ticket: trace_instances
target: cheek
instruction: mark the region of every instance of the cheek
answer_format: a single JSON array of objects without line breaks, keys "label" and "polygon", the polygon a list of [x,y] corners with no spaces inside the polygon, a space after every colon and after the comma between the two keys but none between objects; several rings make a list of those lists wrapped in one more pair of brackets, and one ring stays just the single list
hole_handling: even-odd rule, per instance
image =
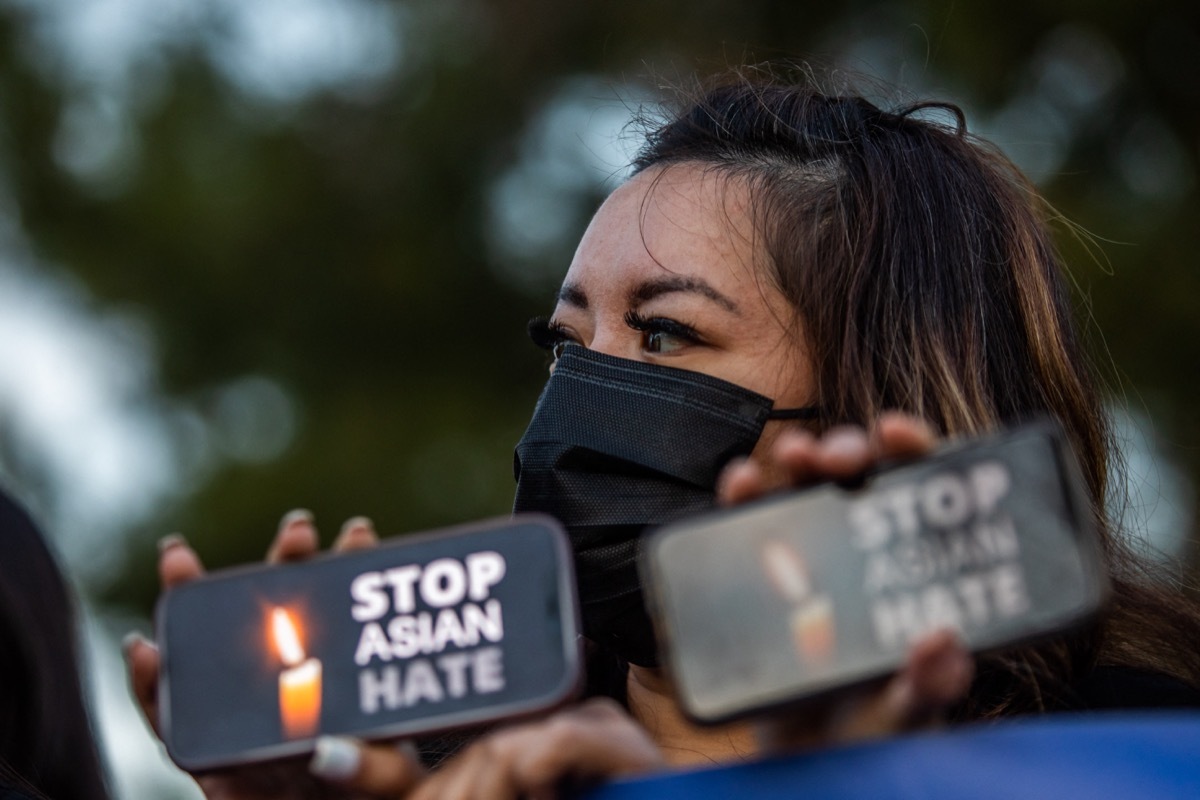
[{"label": "cheek", "polygon": [[777,323],[764,323],[760,326],[764,331],[752,337],[750,345],[737,352],[740,378],[734,382],[773,399],[776,408],[790,408],[809,405],[814,401],[815,387],[813,364],[802,336],[794,329],[788,329]]}]

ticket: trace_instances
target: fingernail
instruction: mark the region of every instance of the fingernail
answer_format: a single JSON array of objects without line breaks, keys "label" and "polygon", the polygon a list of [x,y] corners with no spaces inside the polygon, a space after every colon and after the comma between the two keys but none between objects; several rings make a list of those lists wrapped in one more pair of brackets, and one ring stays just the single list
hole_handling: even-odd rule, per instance
[{"label": "fingernail", "polygon": [[143,643],[147,641],[138,631],[130,631],[123,636],[121,643],[122,650],[126,653],[130,651],[135,644]]},{"label": "fingernail", "polygon": [[778,436],[773,446],[775,449],[779,449],[806,446],[810,446],[815,438],[811,432],[801,429],[793,429],[789,428],[781,432]]},{"label": "fingernail", "polygon": [[282,527],[287,527],[293,524],[301,522],[313,523],[314,519],[312,512],[306,509],[298,508],[287,512],[282,519],[280,525]]},{"label": "fingernail", "polygon": [[743,456],[736,457],[727,462],[718,475],[719,482],[726,482],[739,475],[748,472],[754,473],[760,468],[752,461],[748,457]]},{"label": "fingernail", "polygon": [[185,537],[180,533],[176,532],[167,535],[159,539],[157,545],[159,553],[163,553],[172,548],[178,546],[185,546],[187,543]]},{"label": "fingernail", "polygon": [[364,528],[370,531],[374,532],[374,525],[372,520],[364,516],[357,516],[347,520],[342,526],[340,533],[344,534],[356,528]]},{"label": "fingernail", "polygon": [[316,740],[314,752],[308,768],[311,773],[321,778],[335,780],[347,780],[352,778],[358,773],[361,763],[362,755],[358,745],[354,740],[345,737],[321,736]]},{"label": "fingernail", "polygon": [[821,447],[825,450],[826,455],[831,455],[841,457],[859,457],[868,449],[868,442],[866,436],[863,432],[855,430],[833,431],[825,436],[821,443]]}]

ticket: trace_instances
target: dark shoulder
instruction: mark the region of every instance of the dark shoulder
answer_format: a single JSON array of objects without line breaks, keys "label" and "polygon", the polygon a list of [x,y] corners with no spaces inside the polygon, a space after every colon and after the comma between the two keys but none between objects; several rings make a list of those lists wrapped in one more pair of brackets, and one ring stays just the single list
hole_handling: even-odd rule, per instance
[{"label": "dark shoulder", "polygon": [[1200,689],[1176,678],[1156,671],[1122,666],[1097,666],[1074,686],[1078,709],[1098,710],[1107,709],[1137,709],[1200,708]]}]

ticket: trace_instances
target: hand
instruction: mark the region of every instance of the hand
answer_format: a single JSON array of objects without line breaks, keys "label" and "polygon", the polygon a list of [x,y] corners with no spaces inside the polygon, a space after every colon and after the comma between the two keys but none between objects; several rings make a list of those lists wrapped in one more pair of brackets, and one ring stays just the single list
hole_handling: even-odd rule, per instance
[{"label": "hand", "polygon": [[[766,751],[776,751],[883,736],[938,723],[947,707],[962,699],[969,691],[975,664],[953,631],[942,630],[923,637],[913,645],[901,670],[883,683],[837,696],[818,708],[810,708],[802,720],[790,714],[763,720],[758,728],[760,743]],[[718,502],[726,506],[738,505],[781,488],[801,486],[827,480],[852,481],[884,460],[910,460],[928,455],[938,443],[938,437],[924,420],[894,412],[882,415],[870,431],[854,427],[836,428],[819,437],[801,430],[782,433],[769,449],[765,463],[744,460],[729,465],[717,486]]]},{"label": "hand", "polygon": [[413,800],[511,800],[521,797],[539,800],[555,798],[564,782],[575,783],[641,773],[665,767],[662,755],[641,726],[612,700],[594,699],[533,722],[509,726],[484,735],[434,773],[424,771],[411,748],[377,744],[369,745],[342,738],[319,739],[311,767],[313,772],[343,788],[374,797]]},{"label": "hand", "polygon": [[[307,775],[303,763],[293,761],[239,768],[195,776],[201,788],[210,800],[260,800],[333,797],[341,795]],[[125,640],[125,654],[132,691],[149,725],[159,734],[157,697],[160,660],[157,646],[134,634]],[[302,561],[316,554],[319,548],[317,531],[311,513],[297,509],[284,516],[267,554],[267,562],[273,564]],[[180,535],[172,535],[161,540],[158,564],[160,583],[164,591],[201,577],[205,570],[198,556]],[[333,546],[334,551],[349,551],[374,546],[377,538],[370,520],[357,516],[344,524]]]},{"label": "hand", "polygon": [[913,460],[929,455],[938,444],[938,437],[926,422],[913,416],[894,412],[884,413],[869,431],[853,426],[836,427],[818,437],[804,430],[791,430],[781,433],[769,449],[764,462],[742,459],[731,462],[722,473],[717,485],[717,502],[725,506],[735,506],[782,488],[797,487],[828,480],[843,481],[855,479],[884,460]]}]

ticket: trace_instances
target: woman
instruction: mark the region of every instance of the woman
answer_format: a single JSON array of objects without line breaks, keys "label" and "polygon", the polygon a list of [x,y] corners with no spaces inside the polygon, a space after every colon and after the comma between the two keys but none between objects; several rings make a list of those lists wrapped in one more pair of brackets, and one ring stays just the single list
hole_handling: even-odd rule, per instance
[{"label": "woman", "polygon": [[78,798],[82,800],[102,800],[108,797],[98,754],[94,743],[77,663],[75,616],[67,586],[36,526],[25,512],[0,491],[0,800],[40,800],[46,798]]},{"label": "woman", "polygon": [[[1049,211],[1014,166],[996,150],[966,134],[962,113],[952,106],[918,105],[888,113],[858,97],[740,77],[709,92],[649,135],[631,178],[603,203],[579,245],[550,319],[530,330],[558,362],[518,451],[517,510],[545,510],[563,519],[575,547],[587,631],[617,681],[607,689],[630,713],[599,703],[484,738],[429,777],[402,753],[323,741],[314,764],[318,773],[382,795],[488,797],[550,790],[561,775],[612,775],[665,764],[710,763],[751,756],[765,740],[742,728],[697,730],[681,718],[660,670],[631,565],[641,530],[712,504],[740,502],[778,487],[858,474],[881,458],[921,455],[940,437],[978,433],[1048,412],[1063,424],[1084,468],[1116,591],[1106,620],[1089,631],[972,662],[948,635],[930,637],[915,648],[905,669],[886,686],[855,698],[854,710],[771,728],[792,742],[824,741],[903,729],[948,706],[955,719],[1115,705],[1200,703],[1200,653],[1180,652],[1171,642],[1198,640],[1200,617],[1180,596],[1158,587],[1112,531],[1105,514],[1110,438],[1103,407],[1074,328],[1063,272],[1045,224]],[[276,544],[304,555],[311,549],[285,528]],[[752,408],[746,415],[713,399],[741,395]],[[577,378],[590,369],[604,374],[586,390]],[[930,120],[933,113],[955,118],[954,128]],[[605,392],[608,403],[586,402],[593,392]]]}]

